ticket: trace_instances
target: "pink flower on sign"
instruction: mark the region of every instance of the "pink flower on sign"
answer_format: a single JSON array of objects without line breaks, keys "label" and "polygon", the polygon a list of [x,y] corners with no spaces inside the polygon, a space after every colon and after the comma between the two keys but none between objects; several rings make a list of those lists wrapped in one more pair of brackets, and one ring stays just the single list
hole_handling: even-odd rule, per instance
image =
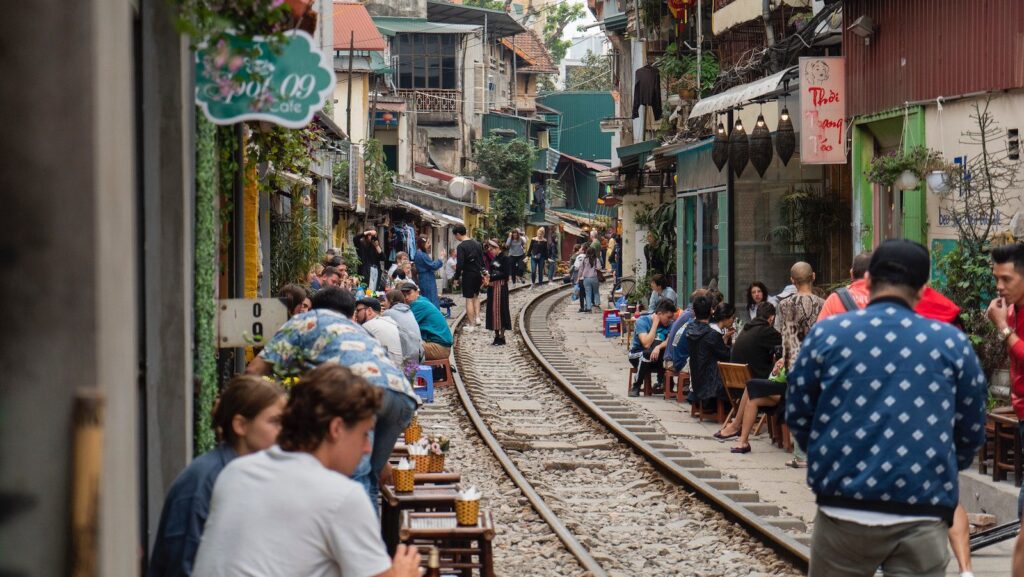
[{"label": "pink flower on sign", "polygon": [[229,70],[233,73],[237,72],[245,63],[245,59],[239,55],[231,57],[228,63]]},{"label": "pink flower on sign", "polygon": [[286,0],[272,0],[271,8],[277,8],[281,6],[284,2]]}]

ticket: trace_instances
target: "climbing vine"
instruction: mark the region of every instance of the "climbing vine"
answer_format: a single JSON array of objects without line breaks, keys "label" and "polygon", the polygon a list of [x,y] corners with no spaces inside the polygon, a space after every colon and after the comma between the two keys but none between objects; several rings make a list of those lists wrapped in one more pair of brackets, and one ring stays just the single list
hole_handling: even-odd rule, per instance
[{"label": "climbing vine", "polygon": [[365,181],[367,198],[373,202],[379,202],[386,198],[390,198],[393,194],[393,172],[387,167],[386,159],[381,142],[375,139],[368,139],[364,145]]},{"label": "climbing vine", "polygon": [[216,338],[215,333],[216,312],[217,254],[218,219],[216,131],[214,126],[201,114],[197,114],[196,160],[195,246],[194,283],[194,332],[195,350],[194,367],[196,395],[194,453],[198,455],[208,451],[214,447],[215,441],[211,422],[213,405],[217,394]]}]

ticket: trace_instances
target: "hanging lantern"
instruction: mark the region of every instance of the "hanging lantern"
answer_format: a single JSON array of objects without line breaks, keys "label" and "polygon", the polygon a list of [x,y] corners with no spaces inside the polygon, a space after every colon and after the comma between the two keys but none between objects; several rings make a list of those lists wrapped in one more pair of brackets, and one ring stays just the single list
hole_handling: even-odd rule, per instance
[{"label": "hanging lantern", "polygon": [[749,141],[741,120],[737,119],[735,126],[729,138],[729,163],[736,177],[740,177],[747,164],[749,159]]},{"label": "hanging lantern", "polygon": [[393,114],[390,112],[384,112],[381,117],[382,120],[386,123],[391,123],[394,118]]},{"label": "hanging lantern", "polygon": [[723,124],[720,121],[717,125],[715,135],[712,146],[711,155],[713,161],[720,172],[728,161],[729,153],[729,139]]},{"label": "hanging lantern", "polygon": [[784,107],[781,112],[778,127],[776,134],[776,151],[783,164],[787,166],[795,151],[796,140],[793,125],[787,108]]},{"label": "hanging lantern", "polygon": [[765,120],[762,114],[759,114],[755,127],[751,133],[749,141],[749,146],[750,150],[749,154],[751,163],[762,179],[767,169],[771,164],[773,155],[771,134],[767,128]]}]

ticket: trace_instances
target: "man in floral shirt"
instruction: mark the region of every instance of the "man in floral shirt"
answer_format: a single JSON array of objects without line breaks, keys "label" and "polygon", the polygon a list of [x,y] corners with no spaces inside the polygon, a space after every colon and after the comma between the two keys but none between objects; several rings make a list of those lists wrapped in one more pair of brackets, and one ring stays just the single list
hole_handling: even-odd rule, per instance
[{"label": "man in floral shirt", "polygon": [[373,432],[373,449],[371,454],[362,460],[352,479],[362,483],[374,503],[377,495],[377,481],[386,464],[401,431],[409,424],[416,409],[417,399],[410,382],[388,357],[387,350],[361,326],[350,319],[356,306],[354,296],[347,290],[335,287],[326,287],[312,298],[313,310],[294,316],[281,327],[261,352],[248,366],[247,373],[284,376],[302,374],[321,364],[332,362],[342,365],[385,390],[382,406]]}]

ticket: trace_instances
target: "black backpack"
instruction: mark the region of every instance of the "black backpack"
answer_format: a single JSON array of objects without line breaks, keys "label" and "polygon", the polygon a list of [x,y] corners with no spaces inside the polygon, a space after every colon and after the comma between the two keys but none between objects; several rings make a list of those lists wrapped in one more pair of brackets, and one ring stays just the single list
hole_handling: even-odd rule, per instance
[{"label": "black backpack", "polygon": [[836,293],[847,311],[854,311],[860,308],[856,303],[847,287],[842,287],[836,290]]}]

